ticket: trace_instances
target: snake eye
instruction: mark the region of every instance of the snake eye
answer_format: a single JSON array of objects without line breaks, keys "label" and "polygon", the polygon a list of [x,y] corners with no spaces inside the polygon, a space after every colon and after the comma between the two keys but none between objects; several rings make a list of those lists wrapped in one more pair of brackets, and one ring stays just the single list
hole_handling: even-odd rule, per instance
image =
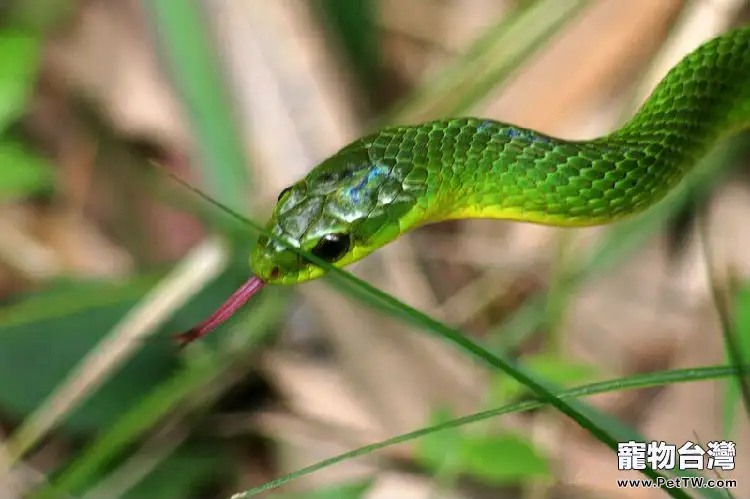
[{"label": "snake eye", "polygon": [[282,197],[288,192],[291,190],[291,187],[286,187],[280,192],[277,198],[277,202],[281,201]]},{"label": "snake eye", "polygon": [[338,233],[324,235],[312,250],[311,253],[329,263],[333,263],[343,257],[349,249],[350,245],[350,237],[346,234]]}]

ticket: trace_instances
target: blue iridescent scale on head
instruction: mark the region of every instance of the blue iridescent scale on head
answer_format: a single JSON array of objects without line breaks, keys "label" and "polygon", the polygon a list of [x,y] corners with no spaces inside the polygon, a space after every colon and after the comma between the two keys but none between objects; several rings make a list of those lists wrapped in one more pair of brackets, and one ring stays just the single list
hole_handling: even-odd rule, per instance
[{"label": "blue iridescent scale on head", "polygon": [[371,167],[359,182],[347,189],[347,194],[353,203],[359,203],[362,190],[369,184],[372,182],[377,182],[382,178],[390,174],[390,170],[388,167],[381,165],[376,165]]}]

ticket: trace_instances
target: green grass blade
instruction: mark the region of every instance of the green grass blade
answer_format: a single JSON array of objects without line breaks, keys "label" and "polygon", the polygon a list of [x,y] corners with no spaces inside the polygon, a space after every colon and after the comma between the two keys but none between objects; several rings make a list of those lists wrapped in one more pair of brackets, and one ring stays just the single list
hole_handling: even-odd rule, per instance
[{"label": "green grass blade", "polygon": [[531,5],[528,12],[507,32],[507,36],[500,40],[500,46],[516,46],[515,52],[508,55],[501,64],[490,61],[489,69],[484,71],[484,75],[471,86],[471,90],[460,97],[445,113],[450,116],[460,115],[465,112],[496,88],[498,83],[506,80],[570,21],[576,17],[589,3],[584,0],[561,2],[554,0],[536,2]]},{"label": "green grass blade", "polygon": [[[224,371],[229,362],[226,354],[217,353],[196,360],[144,396],[138,405],[115,421],[107,430],[85,449],[71,465],[67,467],[53,483],[52,489],[72,494],[81,494],[85,486],[93,481],[98,475],[122,449],[134,442],[161,420],[166,415],[191,395],[207,385]],[[242,329],[248,331],[250,336],[240,352],[233,355],[248,356],[248,349],[262,341],[269,331],[270,327],[280,318],[283,310],[275,296],[269,295],[258,308],[258,313],[254,314],[245,321]]]},{"label": "green grass blade", "polygon": [[[259,486],[234,495],[231,499],[244,499],[281,486],[289,482],[344,461],[360,457],[393,445],[397,445],[441,431],[474,423],[502,415],[532,410],[548,405],[545,401],[529,400],[464,416],[436,425],[427,427],[386,440],[362,447],[316,463]],[[718,366],[684,369],[638,375],[590,384],[555,393],[556,398],[565,399],[585,397],[609,392],[649,388],[650,387],[723,378],[740,374],[750,372],[750,365],[745,365],[741,370],[731,366]],[[710,495],[717,498],[723,497],[718,490],[716,495]]]},{"label": "green grass blade", "polygon": [[428,116],[459,114],[465,112],[505,81],[569,21],[581,12],[589,3],[585,1],[561,2],[557,0],[538,0],[516,10],[505,16],[475,41],[464,55],[439,75],[420,88],[404,102],[396,106],[377,122],[381,125],[424,118]]},{"label": "green grass blade", "polygon": [[[495,355],[485,348],[473,342],[460,332],[413,309],[406,313],[409,308],[392,297],[350,275],[341,280],[349,284],[369,288],[370,295],[385,305],[396,309],[401,308],[405,313],[410,323],[435,334],[442,339],[452,342],[462,350],[481,360],[489,366],[506,374],[527,388],[542,400],[569,417],[598,440],[617,453],[618,442],[630,440],[637,434],[628,430],[608,416],[604,415],[577,401],[565,401],[553,395],[554,388],[530,371],[520,366],[510,359]],[[663,475],[649,468],[641,472],[654,480]],[[683,491],[675,489],[666,489],[667,493],[674,497],[688,497]]]},{"label": "green grass blade", "polygon": [[337,0],[316,0],[314,4],[321,14],[330,30],[334,32],[347,55],[350,63],[359,80],[359,84],[366,92],[374,104],[376,96],[382,84],[382,66],[381,51],[378,38],[378,3],[374,0],[348,0],[344,2]]},{"label": "green grass blade", "polygon": [[241,210],[248,196],[249,176],[246,167],[247,161],[232,111],[233,107],[222,77],[222,69],[207,32],[203,9],[200,2],[186,2],[182,0],[143,0],[142,5],[148,13],[163,49],[167,66],[174,74],[174,83],[188,112],[193,130],[197,138],[198,158],[204,167],[200,169],[208,191],[236,209]]}]

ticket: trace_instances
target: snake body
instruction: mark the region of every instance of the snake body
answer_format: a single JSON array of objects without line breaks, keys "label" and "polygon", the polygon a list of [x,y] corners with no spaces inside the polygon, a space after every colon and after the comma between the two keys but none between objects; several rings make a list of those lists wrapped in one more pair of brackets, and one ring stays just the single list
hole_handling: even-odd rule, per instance
[{"label": "snake body", "polygon": [[[315,167],[305,177],[282,192],[266,229],[296,248],[307,250],[340,268],[358,260],[418,226],[450,219],[497,218],[560,226],[588,226],[609,223],[645,210],[669,193],[720,138],[750,125],[750,27],[742,27],[704,43],[672,68],[629,122],[604,137],[583,141],[566,140],[497,121],[473,117],[437,120],[410,126],[387,127],[351,143]],[[257,276],[266,283],[292,284],[322,276],[324,271],[272,239],[260,237],[250,260]]]}]

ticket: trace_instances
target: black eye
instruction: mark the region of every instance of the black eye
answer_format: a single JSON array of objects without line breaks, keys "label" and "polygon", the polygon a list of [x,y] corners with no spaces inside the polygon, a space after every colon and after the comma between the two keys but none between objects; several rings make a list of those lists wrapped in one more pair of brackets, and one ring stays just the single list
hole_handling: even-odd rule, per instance
[{"label": "black eye", "polygon": [[312,250],[312,254],[324,260],[329,263],[333,263],[345,255],[349,249],[350,245],[350,239],[347,234],[337,233],[324,235]]},{"label": "black eye", "polygon": [[286,187],[280,192],[277,198],[277,202],[281,201],[282,197],[289,191],[291,190],[291,187]]}]

